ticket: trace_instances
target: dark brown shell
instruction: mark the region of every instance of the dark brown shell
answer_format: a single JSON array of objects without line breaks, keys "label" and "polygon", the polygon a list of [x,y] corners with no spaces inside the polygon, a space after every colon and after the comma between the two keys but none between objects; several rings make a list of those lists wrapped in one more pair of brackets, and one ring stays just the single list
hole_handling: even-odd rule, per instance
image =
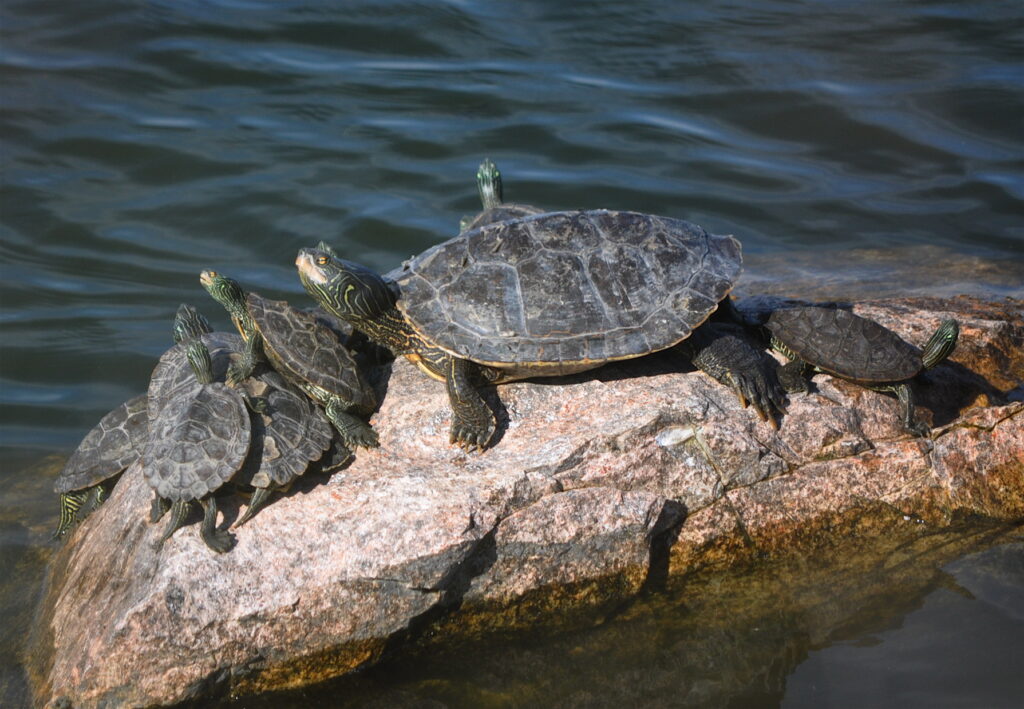
[{"label": "dark brown shell", "polygon": [[826,372],[858,382],[873,383],[901,381],[915,376],[922,368],[921,352],[891,331],[875,322],[840,309],[807,306],[777,310],[772,313],[766,325],[775,337],[806,362]]},{"label": "dark brown shell", "polygon": [[248,293],[246,301],[249,312],[264,339],[265,348],[274,366],[287,376],[306,381],[356,405],[361,410],[372,411],[376,404],[374,394],[363,378],[354,359],[333,330],[318,320],[315,314],[292,307],[287,302],[267,299],[255,293]]},{"label": "dark brown shell", "polygon": [[[148,418],[150,422],[157,419],[164,404],[173,398],[182,389],[191,390],[196,382],[194,371],[187,358],[185,345],[178,344],[166,351],[161,357],[152,374],[148,390]],[[213,367],[213,376],[216,381],[223,381],[227,370],[231,362],[231,355],[240,352],[243,346],[242,338],[235,333],[214,332],[201,335],[202,342],[206,345],[210,353]]]},{"label": "dark brown shell", "polygon": [[100,421],[85,437],[69,459],[55,481],[55,491],[60,494],[85,489],[101,482],[121,472],[142,455],[148,436],[147,395],[139,395],[123,403],[104,416]]},{"label": "dark brown shell", "polygon": [[487,225],[435,246],[407,263],[396,281],[402,296],[397,304],[415,329],[428,341],[457,356],[498,367],[532,367],[556,371],[557,366],[581,363],[593,366],[610,360],[634,357],[666,348],[684,339],[713,312],[730,290],[741,269],[741,249],[734,237],[709,235],[704,229],[684,221],[638,213],[600,210],[550,213]]},{"label": "dark brown shell", "polygon": [[284,486],[305,472],[311,461],[318,460],[332,443],[334,430],[321,410],[307,397],[277,372],[264,368],[254,376],[244,380],[240,385],[250,396],[263,398],[267,405],[267,413],[254,415],[252,419],[253,427],[249,458],[237,481],[259,487]]}]

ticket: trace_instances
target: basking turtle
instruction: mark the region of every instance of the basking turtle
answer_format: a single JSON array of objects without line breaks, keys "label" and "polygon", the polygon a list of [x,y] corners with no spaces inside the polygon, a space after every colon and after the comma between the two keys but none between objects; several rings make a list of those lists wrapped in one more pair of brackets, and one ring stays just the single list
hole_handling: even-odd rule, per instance
[{"label": "basking turtle", "polygon": [[[450,440],[466,449],[483,449],[495,431],[495,419],[476,386],[539,376],[563,375],[665,349],[687,339],[716,309],[729,292],[741,268],[740,244],[732,237],[712,235],[695,225],[679,220],[636,213],[599,210],[587,212],[556,212],[494,223],[464,233],[415,257],[389,279],[318,249],[301,249],[296,262],[304,287],[326,310],[348,321],[370,339],[415,362],[426,374],[446,382],[453,415]],[[689,352],[695,364],[713,377],[737,389],[742,399],[749,399],[762,416],[781,406],[784,396],[771,367],[741,338],[722,339],[702,327],[703,342]]]},{"label": "basking turtle", "polygon": [[334,430],[319,408],[307,397],[276,371],[264,369],[255,376],[243,380],[238,386],[252,398],[264,401],[267,411],[252,418],[253,430],[249,459],[236,481],[255,488],[246,511],[233,526],[240,526],[250,519],[266,502],[274,489],[285,489],[308,468],[311,462],[319,460],[332,445]]},{"label": "basking turtle", "polygon": [[233,477],[246,460],[250,448],[251,424],[246,402],[240,393],[214,380],[213,360],[202,336],[181,343],[194,376],[190,382],[177,387],[166,396],[155,417],[151,417],[149,441],[143,454],[145,478],[159,498],[171,502],[171,519],[160,541],[161,545],[182,525],[193,501],[198,501],[204,510],[204,518],[200,533],[205,543],[216,552],[223,553],[233,547],[234,539],[230,533],[216,529],[216,502],[212,493]]},{"label": "basking turtle", "polygon": [[60,496],[60,522],[53,538],[64,536],[74,522],[82,520],[106,498],[121,473],[140,457],[148,436],[146,395],[139,395],[123,403],[105,415],[95,427],[88,433],[68,460],[55,481],[55,490]]},{"label": "basking turtle", "polygon": [[244,357],[228,371],[231,381],[240,381],[252,373],[262,351],[272,366],[323,407],[328,418],[338,431],[347,448],[378,446],[378,436],[368,424],[356,415],[369,415],[376,407],[376,395],[363,378],[355,361],[333,330],[312,314],[289,306],[286,302],[266,299],[255,293],[245,293],[237,282],[214,271],[202,271],[200,281],[212,296],[227,309],[246,344]]},{"label": "basking turtle", "polygon": [[460,222],[460,232],[471,230],[491,223],[540,214],[546,211],[531,205],[524,204],[504,203],[501,174],[496,165],[489,159],[485,159],[479,166],[476,178],[481,202],[484,210],[474,217],[464,217]]},{"label": "basking turtle", "polygon": [[875,390],[894,392],[904,407],[904,427],[918,435],[927,435],[930,430],[927,424],[916,421],[910,380],[923,371],[931,368],[947,358],[955,349],[959,333],[958,321],[952,319],[944,321],[930,338],[922,351],[905,341],[893,332],[873,321],[841,309],[808,306],[775,310],[765,324],[771,333],[771,346],[791,361],[779,368],[779,379],[788,391],[808,391],[808,385],[805,373],[807,369],[827,373]]}]

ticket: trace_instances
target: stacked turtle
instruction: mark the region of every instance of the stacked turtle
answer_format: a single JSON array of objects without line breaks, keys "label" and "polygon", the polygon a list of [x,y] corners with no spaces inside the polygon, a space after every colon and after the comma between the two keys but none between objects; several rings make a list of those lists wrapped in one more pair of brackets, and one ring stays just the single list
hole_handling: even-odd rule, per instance
[{"label": "stacked turtle", "polygon": [[[172,510],[163,541],[181,525],[194,501],[205,510],[201,536],[214,551],[226,551],[234,541],[227,531],[216,530],[216,493],[227,483],[252,491],[248,508],[236,524],[246,523],[268,500],[274,490],[284,489],[313,465],[329,471],[346,463],[356,448],[378,446],[378,435],[364,419],[379,403],[364,376],[370,355],[354,356],[348,347],[378,347],[411,360],[427,375],[445,383],[452,413],[449,441],[467,450],[483,450],[493,441],[497,419],[481,395],[481,387],[532,377],[565,375],[669,349],[735,392],[740,401],[777,428],[788,393],[807,390],[806,372],[813,369],[898,395],[905,425],[914,434],[927,435],[929,426],[916,420],[910,379],[947,358],[960,334],[956,320],[943,323],[921,352],[878,324],[841,310],[805,307],[775,311],[767,320],[768,342],[739,317],[728,296],[743,266],[740,244],[734,237],[711,234],[693,223],[635,212],[603,210],[546,212],[529,205],[504,203],[500,171],[486,159],[476,173],[483,212],[462,221],[459,236],[428,249],[385,276],[342,258],[325,242],[300,250],[296,262],[301,283],[319,306],[309,312],[244,291],[237,282],[214,271],[202,271],[200,283],[228,312],[239,334],[215,333],[196,311],[182,306],[175,323],[176,346],[160,357],[147,397],[136,397],[109,413],[85,439],[57,480],[62,509],[59,535],[101,501],[121,471],[142,455],[146,479],[154,489],[153,521]],[[765,351],[767,346],[792,360],[781,367]]]}]

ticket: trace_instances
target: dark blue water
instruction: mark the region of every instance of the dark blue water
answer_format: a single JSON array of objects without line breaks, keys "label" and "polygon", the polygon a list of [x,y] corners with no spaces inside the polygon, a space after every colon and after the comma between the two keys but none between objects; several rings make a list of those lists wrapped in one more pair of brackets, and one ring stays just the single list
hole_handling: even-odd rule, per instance
[{"label": "dark blue water", "polygon": [[[626,208],[685,218],[742,239],[748,263],[740,291],[857,296],[903,293],[1024,295],[1024,9],[1007,2],[802,2],[746,0],[710,5],[675,2],[307,2],[160,0],[71,2],[8,0],[0,5],[0,251],[0,482],[0,573],[24,580],[2,592],[4,678],[14,676],[15,653],[47,552],[44,539],[57,511],[49,489],[55,467],[106,410],[144,389],[156,356],[169,345],[169,322],[179,302],[193,301],[227,324],[197,283],[201,268],[221,269],[265,294],[305,302],[292,265],[296,248],[327,238],[352,259],[383,269],[455,233],[460,217],[478,209],[473,174],[484,155],[503,168],[508,198],[549,207]],[[984,665],[971,682],[985,687]]]}]

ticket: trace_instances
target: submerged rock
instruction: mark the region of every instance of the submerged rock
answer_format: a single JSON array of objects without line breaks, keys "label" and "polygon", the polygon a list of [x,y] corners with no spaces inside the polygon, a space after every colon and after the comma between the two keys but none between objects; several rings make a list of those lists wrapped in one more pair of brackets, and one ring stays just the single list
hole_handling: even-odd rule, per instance
[{"label": "submerged rock", "polygon": [[[733,567],[762,558],[812,552],[854,532],[864,542],[949,529],[971,519],[1009,523],[1024,520],[1024,303],[920,299],[855,304],[853,308],[919,345],[946,316],[961,320],[961,344],[950,360],[928,373],[918,389],[918,414],[935,425],[931,439],[912,438],[903,430],[896,398],[823,375],[814,376],[814,392],[794,396],[778,431],[739,406],[734,395],[697,371],[685,371],[667,354],[605,367],[583,376],[503,385],[502,437],[484,454],[467,454],[447,444],[449,411],[444,386],[425,377],[403,360],[395,363],[383,404],[372,420],[382,448],[359,453],[353,465],[329,478],[310,476],[235,532],[239,543],[228,555],[210,554],[192,523],[155,550],[162,526],[146,522],[150,494],[137,464],[128,471],[107,502],[73,533],[55,558],[32,644],[31,677],[40,704],[145,706],[170,704],[222,692],[241,694],[307,684],[362,668],[428,634],[432,643],[545,624],[582,624],[650,588],[710,567]],[[238,502],[224,499],[222,526],[238,518]],[[744,306],[751,315],[771,303],[753,300]]]}]

